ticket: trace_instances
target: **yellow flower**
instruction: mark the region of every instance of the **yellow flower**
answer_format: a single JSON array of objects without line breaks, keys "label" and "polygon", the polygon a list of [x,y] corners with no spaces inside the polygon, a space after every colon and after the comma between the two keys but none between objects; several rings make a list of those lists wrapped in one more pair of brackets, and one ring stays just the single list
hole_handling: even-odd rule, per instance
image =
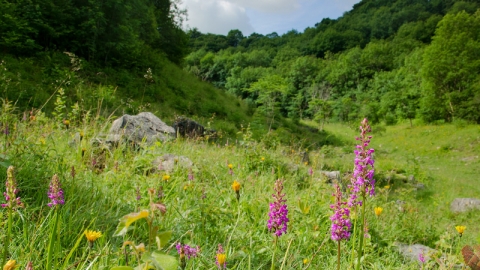
[{"label": "yellow flower", "polygon": [[84,234],[90,244],[94,244],[92,243],[96,241],[96,240],[102,236],[101,232],[97,231],[89,230],[85,230]]},{"label": "yellow flower", "polygon": [[375,214],[377,217],[381,215],[383,211],[383,208],[381,207],[375,207],[374,210]]},{"label": "yellow flower", "polygon": [[18,265],[17,265],[15,260],[11,260],[7,261],[7,262],[3,268],[3,270],[11,270],[15,269]]},{"label": "yellow flower", "polygon": [[170,175],[163,175],[162,179],[165,181],[168,181],[170,179]]},{"label": "yellow flower", "polygon": [[261,157],[261,161],[264,161],[265,159],[265,157]]},{"label": "yellow flower", "polygon": [[226,254],[220,254],[220,253],[216,255],[217,261],[219,266],[223,266],[225,264],[226,260]]},{"label": "yellow flower", "polygon": [[233,165],[232,164],[228,164],[228,168],[231,169],[233,168]]},{"label": "yellow flower", "polygon": [[304,162],[305,165],[308,165],[308,162]]},{"label": "yellow flower", "polygon": [[236,192],[239,192],[241,186],[239,182],[236,180],[235,179],[232,185],[232,189]]},{"label": "yellow flower", "polygon": [[456,226],[455,228],[460,235],[461,236],[462,236],[466,228],[466,226]]},{"label": "yellow flower", "polygon": [[69,124],[70,126],[70,121],[69,120],[65,120],[63,121],[64,125],[68,126]]},{"label": "yellow flower", "polygon": [[390,187],[390,185],[386,185],[385,187],[384,185],[384,189],[389,189]]},{"label": "yellow flower", "polygon": [[306,258],[304,259],[303,260],[303,264],[308,264],[309,262],[310,261]]}]

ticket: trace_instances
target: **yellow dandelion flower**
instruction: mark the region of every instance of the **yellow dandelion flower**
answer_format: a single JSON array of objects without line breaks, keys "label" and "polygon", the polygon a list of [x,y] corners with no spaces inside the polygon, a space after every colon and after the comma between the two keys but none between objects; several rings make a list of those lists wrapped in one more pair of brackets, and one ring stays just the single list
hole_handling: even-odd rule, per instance
[{"label": "yellow dandelion flower", "polygon": [[304,259],[303,260],[303,264],[308,264],[309,262],[310,261],[306,258]]},{"label": "yellow dandelion flower", "polygon": [[165,181],[168,181],[170,179],[170,175],[163,175],[162,179]]},{"label": "yellow dandelion flower", "polygon": [[236,180],[235,179],[232,185],[232,189],[236,192],[238,192],[240,190],[241,186],[241,184]]},{"label": "yellow dandelion flower", "polygon": [[228,164],[228,168],[231,169],[233,168],[233,165],[232,164]]},{"label": "yellow dandelion flower", "polygon": [[264,161],[265,159],[265,157],[261,157],[261,161]]},{"label": "yellow dandelion flower", "polygon": [[381,215],[383,211],[383,208],[381,207],[375,207],[374,210],[375,214],[377,217]]},{"label": "yellow dandelion flower", "polygon": [[219,266],[223,266],[225,264],[226,260],[226,254],[220,254],[220,253],[216,255],[217,262]]},{"label": "yellow dandelion flower", "polygon": [[84,234],[88,241],[91,245],[99,238],[102,236],[101,232],[97,231],[89,230],[85,230]]},{"label": "yellow dandelion flower", "polygon": [[466,228],[466,226],[456,226],[455,228],[460,235],[461,236],[462,236]]},{"label": "yellow dandelion flower", "polygon": [[384,189],[389,189],[390,187],[390,185],[386,185],[385,187],[384,185]]},{"label": "yellow dandelion flower", "polygon": [[4,265],[3,270],[11,270],[15,269],[18,265],[17,265],[15,260],[8,260],[10,261],[6,261],[8,262]]}]

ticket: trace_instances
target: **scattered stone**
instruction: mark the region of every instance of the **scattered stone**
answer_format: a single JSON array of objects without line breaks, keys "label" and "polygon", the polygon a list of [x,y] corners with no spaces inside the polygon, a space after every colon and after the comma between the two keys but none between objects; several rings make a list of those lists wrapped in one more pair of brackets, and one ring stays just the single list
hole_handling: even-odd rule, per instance
[{"label": "scattered stone", "polygon": [[192,168],[193,164],[193,162],[188,158],[184,156],[179,156],[171,154],[165,154],[165,155],[157,158],[152,162],[153,168],[153,170],[162,170],[170,172],[173,171],[176,166],[182,167],[183,168],[188,169]]},{"label": "scattered stone", "polygon": [[471,198],[455,198],[451,204],[451,211],[455,213],[459,213],[468,211],[476,209],[480,209],[480,201],[479,199]]},{"label": "scattered stone", "polygon": [[405,210],[405,208],[406,202],[401,200],[396,200],[395,203],[396,204],[398,209],[400,212],[404,212]]},{"label": "scattered stone", "polygon": [[198,123],[190,119],[182,117],[178,117],[172,126],[178,136],[192,138],[201,137],[205,135],[211,135],[215,133],[215,131],[206,129],[205,127]]},{"label": "scattered stone", "polygon": [[407,259],[421,263],[419,259],[421,253],[424,257],[426,261],[427,261],[431,259],[431,255],[437,252],[436,250],[424,245],[418,244],[416,244],[410,245],[397,242],[393,244],[398,248],[400,254],[401,254]]},{"label": "scattered stone", "polygon": [[414,186],[412,187],[414,187],[416,191],[423,190],[425,189],[425,185],[422,183],[416,183],[412,185]]},{"label": "scattered stone", "polygon": [[412,183],[415,182],[415,178],[414,175],[409,175],[408,178],[408,182]]},{"label": "scattered stone", "polygon": [[150,144],[156,141],[165,141],[175,137],[175,130],[163,122],[153,114],[149,112],[143,112],[133,116],[126,114],[114,121],[107,137],[107,142],[110,143],[117,144],[123,140],[136,144],[142,143],[143,139]]},{"label": "scattered stone", "polygon": [[325,176],[327,178],[327,182],[332,183],[336,180],[339,181],[340,179],[340,171],[320,171],[321,175]]}]

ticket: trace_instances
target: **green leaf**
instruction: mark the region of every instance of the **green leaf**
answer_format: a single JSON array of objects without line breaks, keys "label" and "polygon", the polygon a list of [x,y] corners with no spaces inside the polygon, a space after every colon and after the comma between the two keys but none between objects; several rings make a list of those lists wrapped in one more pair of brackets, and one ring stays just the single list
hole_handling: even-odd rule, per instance
[{"label": "green leaf", "polygon": [[157,238],[159,239],[159,244],[160,248],[162,248],[167,244],[170,239],[172,235],[172,231],[162,231],[157,234]]},{"label": "green leaf", "polygon": [[135,269],[129,266],[116,266],[114,267],[113,267],[109,270],[133,270]]},{"label": "green leaf", "polygon": [[131,213],[121,218],[116,231],[113,236],[123,236],[128,231],[128,227],[134,222],[140,219],[147,218],[149,214],[147,210],[141,210],[140,212],[136,213]]},{"label": "green leaf", "polygon": [[152,252],[151,256],[152,262],[155,266],[161,270],[177,270],[178,266],[179,266],[177,258],[174,257],[163,253],[157,252]]}]

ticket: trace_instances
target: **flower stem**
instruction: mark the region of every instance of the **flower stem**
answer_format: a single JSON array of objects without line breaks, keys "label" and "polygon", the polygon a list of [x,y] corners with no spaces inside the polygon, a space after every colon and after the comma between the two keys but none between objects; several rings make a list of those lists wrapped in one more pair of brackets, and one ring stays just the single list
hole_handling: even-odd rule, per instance
[{"label": "flower stem", "polygon": [[51,232],[50,237],[49,244],[47,252],[47,257],[46,268],[44,268],[48,270],[52,269],[52,257],[54,248],[55,240],[55,239],[57,232],[58,221],[59,219],[58,209],[59,208],[55,207],[54,214],[55,215],[54,220],[54,225]]},{"label": "flower stem", "polygon": [[[356,236],[357,226],[358,216],[357,214],[357,218],[355,218],[353,226],[354,226],[353,233],[352,245],[350,246],[352,247],[351,254],[351,267],[353,270],[354,266],[355,254],[356,240]],[[357,213],[357,207],[354,208],[355,213]]]},{"label": "flower stem", "polygon": [[338,245],[337,250],[337,270],[340,270],[340,260],[341,252],[340,245],[340,241],[337,241]]},{"label": "flower stem", "polygon": [[8,255],[8,248],[10,244],[11,231],[12,225],[12,209],[10,206],[8,209],[8,215],[7,234],[5,238],[4,250],[3,259],[2,265],[5,265]]},{"label": "flower stem", "polygon": [[358,249],[356,270],[359,270],[360,268],[360,262],[361,258],[363,255],[364,235],[365,223],[366,215],[365,217],[366,197],[366,193],[364,190],[362,193],[362,201],[361,220],[361,225],[359,233],[360,236]]},{"label": "flower stem", "polygon": [[272,257],[271,270],[274,270],[275,268],[275,257],[276,253],[277,245],[278,236],[275,236],[274,244],[274,248]]}]

